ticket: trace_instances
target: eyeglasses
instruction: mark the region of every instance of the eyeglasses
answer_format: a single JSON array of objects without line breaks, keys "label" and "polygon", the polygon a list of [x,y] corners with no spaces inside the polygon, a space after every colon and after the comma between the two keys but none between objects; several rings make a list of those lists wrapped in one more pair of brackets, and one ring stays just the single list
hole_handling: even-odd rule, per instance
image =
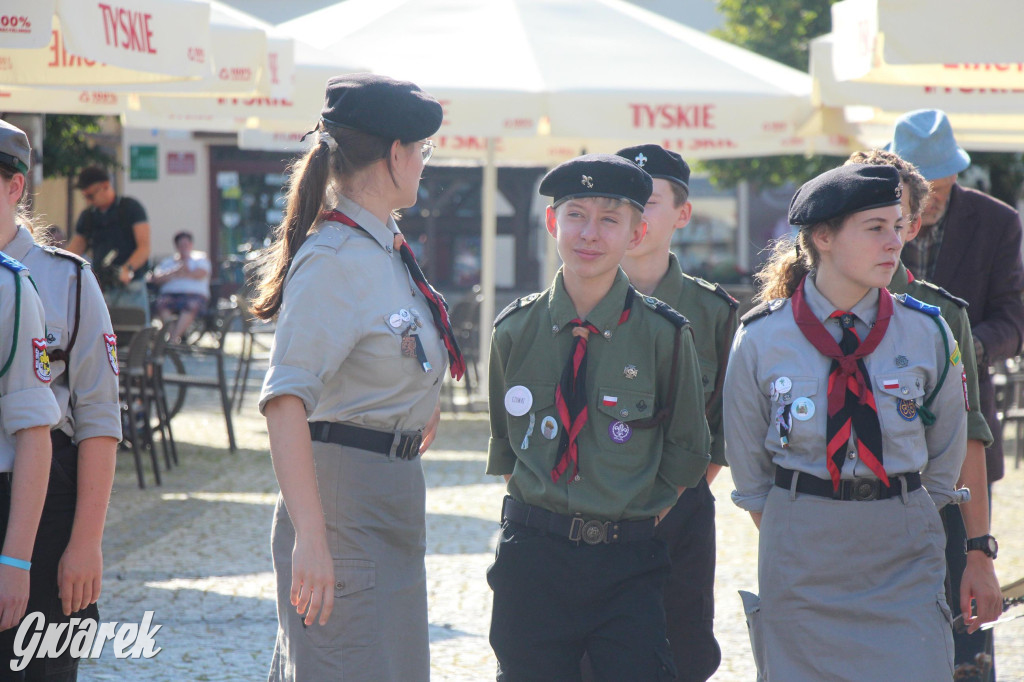
[{"label": "eyeglasses", "polygon": [[83,196],[86,200],[91,202],[95,197],[99,193],[103,190],[103,186],[96,186],[82,191]]},{"label": "eyeglasses", "polygon": [[436,148],[436,144],[431,140],[425,140],[422,145],[421,150],[422,159],[424,163],[428,162],[432,156],[433,153]]}]

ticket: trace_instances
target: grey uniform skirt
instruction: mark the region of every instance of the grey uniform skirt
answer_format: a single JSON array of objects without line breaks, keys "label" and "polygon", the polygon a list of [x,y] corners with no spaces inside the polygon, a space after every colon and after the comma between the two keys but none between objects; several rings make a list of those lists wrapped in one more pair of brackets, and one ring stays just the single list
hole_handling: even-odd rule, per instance
[{"label": "grey uniform skirt", "polygon": [[838,501],[771,488],[760,527],[759,554],[760,611],[748,614],[762,674],[766,682],[799,682],[887,680],[906,682],[936,682],[953,679],[953,650],[950,614],[944,595],[944,533],[937,510],[924,488],[908,493],[906,504],[901,497],[867,502]]},{"label": "grey uniform skirt", "polygon": [[278,633],[269,677],[272,682],[419,682],[429,680],[429,652],[425,563],[425,485],[420,459],[402,460],[349,447],[313,441],[313,452],[317,479],[335,571],[335,603],[328,624],[305,627],[290,602],[291,566],[295,532],[282,498],[278,497],[272,534],[272,551],[277,584]]}]

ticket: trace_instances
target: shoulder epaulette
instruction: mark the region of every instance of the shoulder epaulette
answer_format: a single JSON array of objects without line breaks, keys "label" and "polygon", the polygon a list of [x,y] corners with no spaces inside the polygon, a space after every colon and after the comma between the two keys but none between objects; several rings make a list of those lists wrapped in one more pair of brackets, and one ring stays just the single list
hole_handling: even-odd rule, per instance
[{"label": "shoulder epaulette", "polygon": [[313,247],[318,248],[330,249],[336,252],[340,250],[342,246],[348,239],[351,234],[351,230],[333,229],[328,230],[316,230],[317,240]]},{"label": "shoulder epaulette", "polygon": [[646,306],[666,319],[678,328],[682,329],[690,324],[688,319],[667,304],[651,296],[642,296],[642,301]]},{"label": "shoulder epaulette", "polygon": [[39,247],[44,251],[54,256],[63,258],[75,262],[80,268],[91,267],[89,261],[82,257],[69,251],[53,246],[45,245]]},{"label": "shoulder epaulette", "polygon": [[495,319],[493,325],[495,327],[506,318],[515,312],[528,306],[541,297],[539,293],[534,293],[524,297],[518,298],[512,302],[501,311]]},{"label": "shoulder epaulette", "polygon": [[774,299],[770,301],[765,301],[753,308],[741,317],[741,325],[746,325],[752,322],[767,316],[782,307],[786,299]]},{"label": "shoulder epaulette", "polygon": [[10,270],[15,273],[19,273],[28,269],[21,262],[1,252],[0,253],[0,265]]},{"label": "shoulder epaulette", "polygon": [[723,288],[719,284],[709,282],[702,277],[689,277],[700,287],[710,292],[715,294],[726,301],[731,308],[738,309],[740,303],[734,298]]},{"label": "shoulder epaulette", "polygon": [[892,297],[907,307],[929,315],[935,317],[939,317],[941,312],[939,307],[925,303],[905,293],[892,296]]},{"label": "shoulder epaulette", "polygon": [[970,305],[967,301],[954,295],[942,287],[927,281],[918,279],[914,282],[934,291],[946,299],[951,301],[962,308],[966,308]]}]

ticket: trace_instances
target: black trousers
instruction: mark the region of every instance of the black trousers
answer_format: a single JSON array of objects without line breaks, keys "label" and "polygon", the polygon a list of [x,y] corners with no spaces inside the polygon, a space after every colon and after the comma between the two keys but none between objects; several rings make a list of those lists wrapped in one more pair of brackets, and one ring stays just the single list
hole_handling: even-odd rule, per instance
[{"label": "black trousers", "polygon": [[[46,623],[68,623],[72,617],[100,619],[97,607],[95,603],[67,617],[63,614],[57,579],[58,565],[70,539],[77,497],[77,448],[65,434],[56,431],[52,433],[53,456],[47,494],[33,550],[29,598],[26,614],[42,611]],[[79,660],[70,655],[69,647],[60,658],[52,659],[33,658],[26,669],[17,673],[11,671],[9,661],[14,658],[14,645],[17,627],[0,633],[0,682],[74,682],[77,678]],[[0,507],[3,511],[3,531],[5,535],[10,503],[10,487],[0,486]]]},{"label": "black trousers", "polygon": [[677,679],[665,634],[663,587],[670,566],[665,543],[658,539],[592,546],[576,543],[505,521],[495,559],[486,576],[494,593],[490,640],[498,661],[498,682],[577,682],[581,679],[580,660],[585,652],[589,655],[597,682],[658,682]]},{"label": "black trousers", "polygon": [[[963,573],[966,567],[966,555],[964,548],[967,534],[961,511],[957,505],[947,505],[940,510],[947,537],[946,549],[947,577],[947,599],[954,618],[960,615],[960,590]],[[954,630],[953,635],[955,651],[954,660],[955,666],[975,663],[975,657],[980,653],[986,653],[993,657],[989,676],[977,682],[990,682],[995,679],[995,668],[993,630],[980,631],[970,634]]]}]

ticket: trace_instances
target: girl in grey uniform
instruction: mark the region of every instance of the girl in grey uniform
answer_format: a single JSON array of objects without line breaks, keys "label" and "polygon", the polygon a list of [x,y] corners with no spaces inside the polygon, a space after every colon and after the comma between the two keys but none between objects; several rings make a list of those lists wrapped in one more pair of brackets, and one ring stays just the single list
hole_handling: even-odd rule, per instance
[{"label": "girl in grey uniform", "polygon": [[897,680],[929,682],[952,679],[953,649],[944,590],[944,532],[936,509],[956,499],[955,487],[966,446],[966,406],[960,352],[937,308],[886,292],[902,247],[899,173],[893,167],[856,164],[829,171],[800,187],[790,205],[789,222],[800,227],[797,244],[783,244],[759,275],[763,303],[745,316],[733,344],[725,382],[726,454],[735,483],[733,502],[749,511],[760,529],[759,566],[760,604],[748,604],[752,640],[761,678],[773,682]]},{"label": "girl in grey uniform", "polygon": [[[29,595],[32,551],[46,490],[51,451],[48,429],[58,421],[60,414],[49,384],[49,362],[46,351],[43,308],[24,266],[0,251],[0,540],[0,650],[13,650],[14,630],[25,614]],[[17,204],[6,182],[0,181],[0,212],[13,212]],[[0,662],[10,674],[6,659]]]},{"label": "girl in grey uniform", "polygon": [[253,311],[264,320],[279,313],[270,366],[259,403],[267,421],[273,463],[281,489],[271,538],[277,583],[279,627],[270,680],[415,682],[429,679],[425,553],[425,486],[419,455],[431,444],[439,418],[439,391],[447,360],[456,379],[465,369],[449,325],[445,303],[423,277],[392,216],[394,211],[416,204],[419,179],[433,146],[426,138],[441,127],[441,105],[413,84],[364,73],[328,80],[325,104],[312,149],[293,166],[286,214],[269,254]]},{"label": "girl in grey uniform", "polygon": [[[114,474],[117,443],[121,438],[116,341],[100,288],[87,261],[62,249],[40,246],[34,241],[27,215],[5,212],[0,215],[0,248],[30,268],[45,310],[47,350],[50,358],[50,385],[62,414],[56,428],[50,432],[53,454],[47,495],[33,552],[28,612],[42,612],[47,623],[68,623],[72,617],[100,619],[96,605],[102,582],[102,535]],[[25,151],[26,168],[7,166],[0,156],[0,184],[24,190],[29,148],[27,136],[19,129],[0,120],[0,153]],[[59,657],[33,658],[25,671],[27,681],[67,682],[77,679],[78,661],[68,648]]]}]

